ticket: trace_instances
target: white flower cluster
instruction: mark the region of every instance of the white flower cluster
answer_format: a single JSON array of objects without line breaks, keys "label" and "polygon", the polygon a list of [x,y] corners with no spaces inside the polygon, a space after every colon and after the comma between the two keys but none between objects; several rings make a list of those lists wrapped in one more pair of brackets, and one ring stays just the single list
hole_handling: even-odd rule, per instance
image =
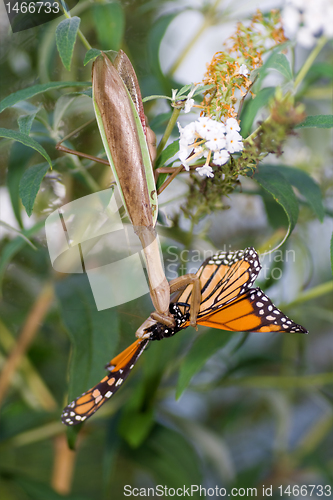
[{"label": "white flower cluster", "polygon": [[[178,122],[178,127],[180,132],[179,151],[179,159],[188,171],[190,163],[204,157],[206,161],[204,166],[195,169],[201,176],[214,177],[212,168],[209,164],[211,160],[215,165],[224,165],[229,159],[231,153],[240,152],[243,148],[242,136],[239,134],[240,128],[236,119],[232,118],[228,118],[225,124],[207,117],[200,117],[197,121],[193,122],[182,128]],[[193,150],[194,153],[189,158]]]},{"label": "white flower cluster", "polygon": [[299,44],[309,49],[315,44],[316,36],[323,35],[329,38],[333,38],[333,4],[332,0],[286,0],[282,13],[282,22],[287,37],[293,39],[295,36]]}]

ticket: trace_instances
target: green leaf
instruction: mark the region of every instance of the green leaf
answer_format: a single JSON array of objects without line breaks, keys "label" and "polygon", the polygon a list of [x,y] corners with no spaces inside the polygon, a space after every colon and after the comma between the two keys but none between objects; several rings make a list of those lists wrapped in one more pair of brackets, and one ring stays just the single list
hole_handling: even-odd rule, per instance
[{"label": "green leaf", "polygon": [[101,52],[99,49],[93,48],[86,52],[83,65],[85,66],[91,61],[96,59],[101,53]]},{"label": "green leaf", "polygon": [[145,411],[127,411],[122,417],[119,428],[119,432],[121,436],[125,439],[132,448],[136,448],[142,444],[149,434],[154,424],[154,408],[150,408]]},{"label": "green leaf", "polygon": [[316,79],[324,78],[328,78],[332,80],[333,78],[333,69],[332,64],[324,62],[320,62],[313,64],[310,69],[305,78],[305,80],[309,80],[311,82],[318,80]]},{"label": "green leaf", "polygon": [[298,190],[307,200],[312,209],[320,221],[322,222],[324,217],[324,207],[322,201],[322,196],[320,188],[318,184],[305,172],[299,169],[292,167],[281,165],[282,166],[277,165],[275,166],[278,170],[290,183],[292,185],[298,189]]},{"label": "green leaf", "polygon": [[268,60],[265,65],[266,68],[272,68],[278,70],[289,82],[292,78],[292,74],[289,61],[288,60],[284,54],[278,53],[274,53]]},{"label": "green leaf", "polygon": [[176,98],[180,98],[181,97],[185,94],[186,94],[186,92],[192,88],[192,84],[187,84],[184,86],[177,92],[176,97]]},{"label": "green leaf", "polygon": [[302,123],[298,124],[295,128],[310,128],[308,127],[317,128],[332,128],[333,126],[333,115],[317,115],[313,116],[307,116],[307,117]]},{"label": "green leaf", "polygon": [[35,250],[37,250],[37,248],[23,233],[23,232],[13,227],[5,222],[1,220],[0,221],[0,225],[8,230],[9,230],[21,237],[25,242]]},{"label": "green leaf", "polygon": [[332,235],[330,245],[330,250],[331,264],[332,276],[333,274],[333,232]]},{"label": "green leaf", "polygon": [[22,202],[24,206],[29,217],[31,216],[33,209],[34,203],[42,181],[50,166],[46,163],[42,163],[33,166],[26,170],[21,179],[19,187],[19,191]]},{"label": "green leaf", "polygon": [[164,166],[168,159],[172,158],[179,150],[179,140],[175,140],[164,149],[161,154],[157,159],[156,161],[155,168],[159,167]]},{"label": "green leaf", "polygon": [[232,334],[229,332],[214,329],[210,329],[199,336],[195,341],[186,356],[180,370],[176,392],[176,398],[178,399],[189,384],[194,374],[200,370],[207,360],[210,357],[217,351],[223,347],[229,340]]},{"label": "green leaf", "polygon": [[36,108],[36,109],[33,113],[19,117],[18,120],[19,129],[21,133],[29,136],[32,124],[40,108]]},{"label": "green leaf", "polygon": [[88,497],[79,495],[68,495],[64,496],[54,490],[47,484],[37,481],[26,476],[21,474],[13,473],[11,479],[22,488],[25,493],[33,500],[73,500],[89,500]]},{"label": "green leaf", "polygon": [[92,8],[94,21],[98,40],[101,46],[101,47],[118,51],[121,47],[124,34],[125,24],[125,18],[123,8],[121,3],[115,2],[110,3],[95,3]]},{"label": "green leaf", "polygon": [[34,149],[40,153],[47,161],[52,169],[52,164],[51,160],[49,156],[45,150],[38,142],[26,135],[20,132],[2,128],[0,128],[0,136],[8,139],[12,139],[21,143],[24,145]]},{"label": "green leaf", "polygon": [[166,99],[171,101],[172,99],[171,97],[163,95],[151,95],[142,99],[143,102],[146,102],[157,99]]},{"label": "green leaf", "polygon": [[272,96],[274,95],[275,91],[275,87],[268,87],[259,91],[254,99],[249,101],[244,108],[244,111],[241,116],[241,133],[244,138],[250,134],[253,122],[259,110],[267,104]]},{"label": "green leaf", "polygon": [[24,172],[34,153],[34,150],[16,141],[12,146],[9,157],[7,177],[6,181],[11,200],[13,210],[16,218],[21,228],[23,228],[23,224],[21,216],[22,207],[19,194],[19,183]]},{"label": "green leaf", "polygon": [[216,86],[213,84],[208,84],[210,85],[200,86],[194,91],[193,96],[194,97],[205,92],[205,91],[213,88]]},{"label": "green leaf", "polygon": [[[291,234],[297,222],[299,210],[298,206],[298,202],[290,183],[279,171],[279,168],[271,165],[267,165],[265,166],[259,166],[253,177],[262,187],[272,195],[276,202],[280,204],[284,210],[288,218],[289,224],[290,225],[289,234]],[[253,174],[247,174],[250,176]]]},{"label": "green leaf", "polygon": [[[169,488],[179,488],[189,487],[192,485],[200,484],[202,475],[198,455],[194,450],[191,444],[185,439],[183,434],[170,428],[167,428],[157,424],[149,436],[144,447],[136,450],[131,450],[131,458],[139,462],[142,470],[148,470],[155,480],[156,484],[161,484],[168,485]],[[199,498],[199,496],[193,496],[193,498]]]},{"label": "green leaf", "polygon": [[46,92],[52,90],[64,88],[69,87],[74,87],[91,86],[91,82],[50,82],[43,84],[38,84],[21,90],[9,95],[0,102],[0,113],[7,108],[12,106],[19,102],[30,98],[38,94]]},{"label": "green leaf", "polygon": [[[21,237],[17,237],[8,243],[2,250],[0,257],[0,290],[2,287],[2,283],[4,275],[8,265],[16,254],[27,244],[25,240]],[[40,231],[44,227],[45,221],[40,221],[30,229],[21,231],[23,235],[29,238]]]},{"label": "green leaf", "polygon": [[75,98],[75,96],[71,95],[62,95],[57,101],[54,107],[53,116],[53,123],[52,127],[55,134],[56,135],[58,131],[62,124],[63,119],[66,112],[71,105]]},{"label": "green leaf", "polygon": [[73,52],[80,23],[80,18],[75,16],[71,18],[61,21],[57,27],[56,32],[56,43],[58,51],[64,66],[69,71],[70,69]]},{"label": "green leaf", "polygon": [[119,331],[118,316],[115,308],[98,311],[95,302],[86,274],[71,276],[58,282],[56,286],[56,292],[60,305],[60,311],[63,322],[68,332],[72,345],[72,353],[70,366],[69,397],[70,401],[98,383],[105,374],[104,367],[114,355],[118,341]]}]

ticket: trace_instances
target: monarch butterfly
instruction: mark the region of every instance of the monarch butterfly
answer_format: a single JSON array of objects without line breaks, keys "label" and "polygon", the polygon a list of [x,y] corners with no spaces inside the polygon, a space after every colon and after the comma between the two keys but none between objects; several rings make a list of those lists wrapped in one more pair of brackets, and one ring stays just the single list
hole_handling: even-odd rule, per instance
[{"label": "monarch butterfly", "polygon": [[[201,295],[201,302],[196,320],[197,324],[230,331],[257,332],[273,332],[308,333],[306,329],[291,320],[281,312],[259,288],[251,288],[261,269],[258,255],[254,248],[250,247],[243,250],[232,252],[220,252],[205,260],[196,274],[200,281]],[[110,361],[106,368],[110,372],[97,385],[69,404],[62,413],[62,422],[67,425],[75,425],[87,419],[108,399],[115,393],[127,377],[150,341],[157,340],[172,336],[179,331],[188,327],[190,323],[190,307],[193,284],[185,286],[183,290],[178,291],[170,305],[170,312],[175,320],[176,326],[172,328],[150,318],[143,323],[136,333],[138,339],[126,349]]]}]

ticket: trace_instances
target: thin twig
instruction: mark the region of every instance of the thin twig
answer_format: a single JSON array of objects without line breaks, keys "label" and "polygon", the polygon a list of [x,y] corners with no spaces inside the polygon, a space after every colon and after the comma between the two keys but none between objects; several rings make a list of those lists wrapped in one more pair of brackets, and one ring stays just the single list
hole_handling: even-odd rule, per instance
[{"label": "thin twig", "polygon": [[67,495],[71,490],[76,455],[76,451],[71,450],[68,446],[66,435],[64,433],[54,437],[54,459],[52,477],[51,484],[54,490],[62,495]]},{"label": "thin twig", "polygon": [[0,406],[10,384],[10,382],[23,356],[33,340],[52,302],[54,296],[53,289],[49,283],[42,288],[42,290],[31,310],[23,327],[20,335],[15,346],[7,359],[0,376]]}]

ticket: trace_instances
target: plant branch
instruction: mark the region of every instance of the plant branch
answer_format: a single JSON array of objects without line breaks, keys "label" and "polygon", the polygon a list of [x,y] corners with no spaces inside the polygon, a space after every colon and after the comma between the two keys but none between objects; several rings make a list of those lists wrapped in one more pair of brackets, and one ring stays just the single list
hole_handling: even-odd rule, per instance
[{"label": "plant branch", "polygon": [[295,80],[294,85],[294,91],[296,92],[299,86],[305,77],[319,53],[326,43],[327,42],[327,38],[325,36],[321,36],[323,37],[320,37],[317,44],[309,55],[307,59],[302,67],[299,72]]},{"label": "plant branch", "polygon": [[16,344],[3,367],[0,378],[0,405],[6,393],[10,383],[11,379],[20,363],[23,355],[27,350],[39,329],[40,325],[48,311],[53,299],[53,289],[51,284],[45,285],[32,308],[22,329],[21,333]]}]

